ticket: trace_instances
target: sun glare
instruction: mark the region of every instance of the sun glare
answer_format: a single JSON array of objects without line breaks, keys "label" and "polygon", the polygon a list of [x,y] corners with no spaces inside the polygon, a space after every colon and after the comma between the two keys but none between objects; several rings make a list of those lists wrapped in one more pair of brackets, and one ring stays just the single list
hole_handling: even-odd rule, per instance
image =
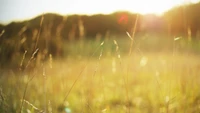
[{"label": "sun glare", "polygon": [[161,15],[166,11],[173,7],[174,6],[178,4],[177,2],[176,4],[174,0],[173,2],[171,1],[172,2],[168,1],[154,0],[148,0],[150,1],[141,2],[143,1],[139,2],[138,0],[138,6],[137,4],[134,8],[132,7],[128,7],[130,8],[129,10],[134,12],[134,11],[139,13],[142,14],[146,14],[151,13],[159,15]]},{"label": "sun glare", "polygon": [[140,1],[138,0],[137,3],[138,4],[133,7],[132,8],[130,3],[130,6],[127,8],[129,8],[128,10],[132,12],[137,12],[141,14],[146,14],[150,13],[152,14],[161,15],[165,12],[176,6],[183,5],[187,3],[194,3],[198,1],[196,0],[189,0],[191,1],[185,0],[164,0],[166,1],[162,0],[151,0],[147,1],[147,0],[144,2],[145,1]]},{"label": "sun glare", "polygon": [[[161,15],[168,10],[176,6],[185,4],[186,3],[193,3],[198,1],[200,0],[164,0],[166,1],[160,0],[138,0],[132,1],[128,0],[116,1],[99,0],[97,1],[83,0],[85,1],[77,0],[79,1],[73,3],[75,4],[70,7],[69,5],[69,8],[68,13],[72,14],[76,13],[77,14],[86,14],[90,15],[91,14],[95,14],[99,13],[108,14],[117,11],[128,11],[134,13],[147,14],[151,13],[152,14]],[[60,9],[59,13],[66,13],[66,10],[64,9]]]},{"label": "sun glare", "polygon": [[[146,14],[150,13],[152,14],[161,15],[168,10],[175,6],[183,4],[199,2],[199,0],[131,0],[133,1],[127,0],[115,0],[117,1],[109,0],[55,0],[27,0],[20,0],[16,1],[9,0],[1,2],[2,6],[0,9],[0,22],[7,22],[13,20],[18,20],[31,18],[44,13],[56,13],[64,15],[73,14],[85,14],[89,15],[96,14],[109,14],[118,11],[128,11],[134,13]],[[24,10],[26,9],[33,9],[31,10]]]}]

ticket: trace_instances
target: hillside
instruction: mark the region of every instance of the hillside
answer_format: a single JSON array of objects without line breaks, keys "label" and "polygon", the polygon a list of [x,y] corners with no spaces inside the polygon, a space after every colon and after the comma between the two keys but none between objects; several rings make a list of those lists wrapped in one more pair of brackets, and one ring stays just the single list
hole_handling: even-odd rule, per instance
[{"label": "hillside", "polygon": [[[86,39],[94,39],[99,38],[101,39],[108,38],[111,36],[117,36],[126,35],[126,31],[127,32],[131,33],[137,17],[137,14],[132,14],[128,12],[116,12],[109,15],[96,14],[91,16],[83,15],[76,15],[64,16],[56,14],[50,13],[38,16],[30,20],[19,22],[12,22],[7,25],[0,25],[0,31],[5,31],[3,35],[0,38],[0,57],[1,67],[10,62],[12,62],[16,59],[20,59],[24,51],[29,51],[29,57],[33,53],[36,48],[40,48],[40,51],[46,51],[56,57],[60,57],[63,56],[63,42],[67,43],[75,40]],[[177,37],[179,36],[188,37],[188,35],[194,39],[199,39],[200,33],[200,13],[197,12],[200,10],[200,3],[186,6],[182,6],[174,8],[167,12],[161,17],[153,15],[138,15],[139,18],[137,23],[136,34],[141,34],[145,35],[146,33],[151,32],[159,34],[163,34],[167,35],[171,37]]]}]

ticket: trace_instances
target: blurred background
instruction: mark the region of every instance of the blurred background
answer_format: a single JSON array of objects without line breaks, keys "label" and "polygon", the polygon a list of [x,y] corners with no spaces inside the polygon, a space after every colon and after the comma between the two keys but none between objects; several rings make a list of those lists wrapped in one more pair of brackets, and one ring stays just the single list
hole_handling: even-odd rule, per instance
[{"label": "blurred background", "polygon": [[[63,57],[69,56],[71,51],[69,48],[70,42],[84,40],[98,40],[102,41],[106,38],[116,38],[120,40],[125,39],[123,42],[127,40],[127,31],[131,36],[137,19],[137,25],[135,31],[135,40],[147,37],[155,38],[153,39],[144,39],[143,42],[151,43],[149,41],[154,41],[154,44],[149,45],[151,49],[153,46],[155,50],[162,49],[165,44],[165,49],[170,48],[167,43],[172,44],[169,40],[179,37],[183,38],[183,40],[194,41],[199,40],[200,33],[199,29],[200,23],[199,17],[200,3],[197,1],[183,1],[179,0],[175,1],[141,1],[137,1],[129,3],[130,1],[113,2],[99,1],[71,1],[67,2],[63,1],[30,1],[17,0],[13,1],[1,1],[0,29],[1,33],[0,44],[1,47],[0,52],[1,59],[0,60],[0,66],[3,67],[12,62],[14,67],[16,61],[20,60],[24,52],[27,51],[31,54],[35,46],[40,49],[40,53],[51,54],[56,57]],[[153,40],[166,40],[165,43],[158,43]],[[193,43],[193,51],[197,52],[198,48]],[[148,44],[143,44],[148,48]],[[75,55],[76,50],[72,50]],[[180,45],[184,45],[183,41]],[[152,37],[148,35],[153,35]],[[128,45],[126,44],[122,46]],[[16,65],[18,65],[17,61]]]},{"label": "blurred background", "polygon": [[74,112],[109,112],[107,113],[124,112],[131,113],[134,111],[137,113],[146,112],[151,113],[155,112],[164,113],[181,113],[185,112],[196,113],[200,111],[200,90],[198,86],[200,85],[200,17],[200,4],[199,0],[170,0],[166,1],[154,0],[149,1],[145,0],[132,1],[128,0],[118,1],[105,1],[73,0],[69,1],[59,0],[1,0],[0,3],[0,112],[40,112],[63,112],[67,113]]}]

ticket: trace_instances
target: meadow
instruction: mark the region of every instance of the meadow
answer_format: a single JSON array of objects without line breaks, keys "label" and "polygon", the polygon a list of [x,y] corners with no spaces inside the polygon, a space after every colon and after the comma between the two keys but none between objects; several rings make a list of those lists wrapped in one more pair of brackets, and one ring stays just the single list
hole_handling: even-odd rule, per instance
[{"label": "meadow", "polygon": [[[188,40],[187,38],[179,37],[168,38],[165,36],[150,34],[136,36],[131,48],[131,39],[127,36],[119,37],[113,36],[107,39],[93,40],[82,40],[71,43],[67,43],[64,47],[66,57],[61,59],[55,58],[50,54],[48,55],[47,60],[38,63],[36,67],[22,71],[18,71],[10,69],[1,70],[2,75],[0,77],[0,113],[12,113],[16,112],[27,113],[95,113],[200,113],[200,40]],[[21,58],[18,62],[20,63],[23,59],[23,54]],[[36,60],[32,60],[30,63],[36,62]]]}]

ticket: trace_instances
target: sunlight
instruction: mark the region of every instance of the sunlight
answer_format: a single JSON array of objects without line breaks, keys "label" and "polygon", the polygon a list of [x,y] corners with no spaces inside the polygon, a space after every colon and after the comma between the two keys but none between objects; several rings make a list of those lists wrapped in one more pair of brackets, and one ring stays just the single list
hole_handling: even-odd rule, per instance
[{"label": "sunlight", "polygon": [[[199,2],[199,0],[167,0],[163,1],[159,0],[132,0],[134,1],[126,0],[117,1],[99,0],[92,1],[90,0],[55,0],[28,0],[30,1],[22,0],[6,0],[8,1],[3,1],[1,2],[2,6],[0,10],[1,15],[0,16],[0,22],[7,22],[13,20],[18,20],[29,19],[41,14],[46,13],[56,13],[64,15],[75,14],[85,14],[89,15],[96,14],[109,14],[118,11],[128,11],[134,13],[146,14],[150,13],[152,14],[161,15],[172,7],[183,4],[194,3]],[[26,10],[26,9],[30,9],[31,10]]]},{"label": "sunlight", "polygon": [[[56,12],[59,13],[64,14],[68,13],[69,14],[86,14],[88,15],[100,13],[103,14],[107,14],[112,13],[118,11],[128,11],[134,13],[147,14],[151,13],[152,14],[161,15],[168,10],[176,6],[188,3],[194,3],[200,1],[198,0],[167,0],[163,1],[159,0],[149,0],[151,1],[143,0],[139,0],[130,2],[129,0],[117,1],[110,1],[102,0],[95,1],[85,0],[83,1],[79,0],[75,1],[77,2],[72,2],[68,1],[65,3],[62,2],[59,7],[56,8]],[[67,8],[63,6],[65,4],[71,4]]]},{"label": "sunlight", "polygon": [[133,7],[131,3],[128,7],[127,5],[127,10],[132,12],[136,12],[142,14],[147,14],[151,13],[152,14],[161,15],[165,12],[176,6],[182,5],[188,3],[195,3],[199,0],[167,0],[163,1],[159,0],[154,0],[146,1],[140,0],[142,1],[137,1],[136,5]]},{"label": "sunlight", "polygon": [[155,0],[152,0],[148,1],[144,1],[146,2],[142,1],[138,1],[137,3],[139,4],[134,7],[129,6],[130,9],[129,10],[134,12],[134,11],[139,13],[142,14],[146,14],[150,13],[158,15],[164,14],[163,13],[176,5],[178,5],[179,4],[177,0],[177,2],[175,1],[171,2],[173,1],[167,1]]}]

